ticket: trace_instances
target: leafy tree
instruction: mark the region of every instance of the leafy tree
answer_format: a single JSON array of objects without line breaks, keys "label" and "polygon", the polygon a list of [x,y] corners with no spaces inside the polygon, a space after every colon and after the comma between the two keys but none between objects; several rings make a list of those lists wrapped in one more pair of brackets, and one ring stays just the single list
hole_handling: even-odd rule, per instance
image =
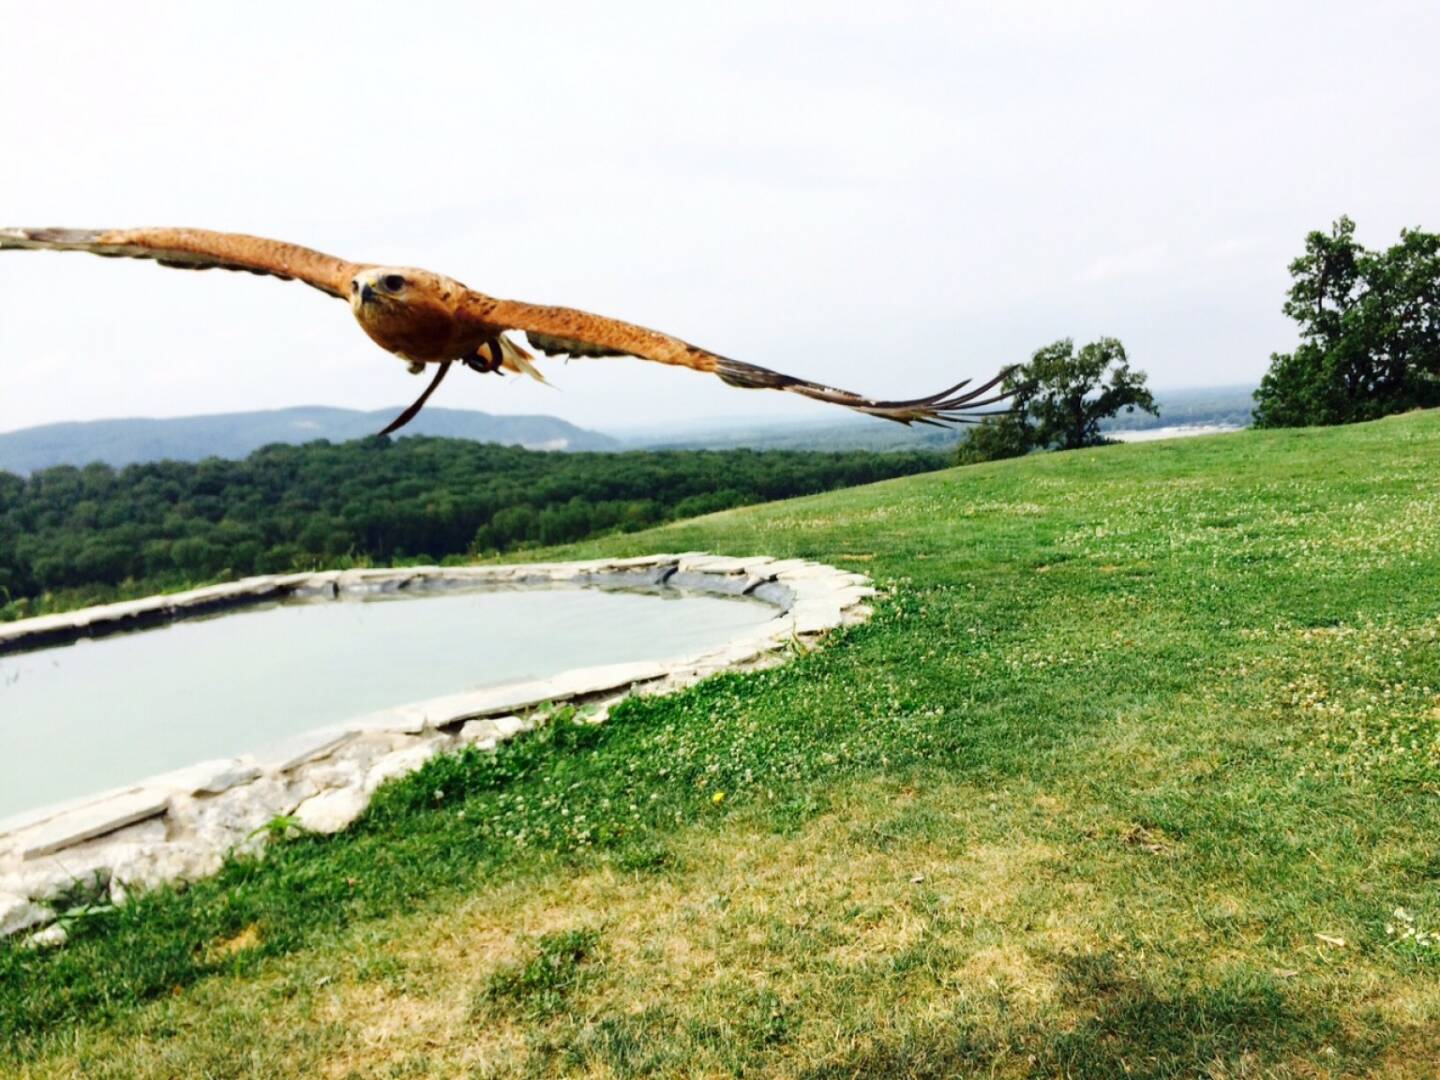
[{"label": "leafy tree", "polygon": [[1292,283],[1283,311],[1299,324],[1301,341],[1293,352],[1272,354],[1271,366],[1256,393],[1255,426],[1266,427],[1337,424],[1371,419],[1412,408],[1440,404],[1440,236],[1415,229],[1402,230],[1400,242],[1381,252],[1368,251],[1354,240],[1355,222],[1342,215],[1328,234],[1316,231],[1307,235],[1304,253],[1289,265]]},{"label": "leafy tree", "polygon": [[1031,429],[1022,416],[1015,413],[1005,413],[987,419],[969,429],[968,437],[960,441],[956,448],[957,462],[962,465],[1019,457],[1029,453],[1033,447],[1031,439]]},{"label": "leafy tree", "polygon": [[957,451],[961,463],[1019,456],[1034,449],[1070,450],[1107,443],[1098,425],[1123,410],[1131,413],[1137,408],[1158,416],[1159,411],[1146,384],[1146,373],[1132,369],[1120,340],[1106,337],[1081,347],[1077,354],[1072,339],[1062,339],[1036,351],[1028,364],[1018,365],[1007,376],[1004,387],[1012,392],[1010,412],[979,424]]},{"label": "leafy tree", "polygon": [[1131,369],[1123,345],[1115,338],[1102,338],[1075,351],[1071,339],[1063,339],[1038,351],[1022,371],[1024,378],[1015,401],[1016,410],[1023,410],[1033,429],[1035,446],[1067,450],[1103,444],[1107,441],[1100,433],[1099,422],[1122,411],[1133,412],[1137,407],[1158,417],[1159,411],[1146,385],[1146,373]]}]

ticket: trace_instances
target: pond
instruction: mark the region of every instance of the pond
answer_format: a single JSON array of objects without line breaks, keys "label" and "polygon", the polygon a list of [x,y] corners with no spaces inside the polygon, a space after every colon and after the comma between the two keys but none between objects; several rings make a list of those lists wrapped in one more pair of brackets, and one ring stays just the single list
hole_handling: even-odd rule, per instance
[{"label": "pond", "polygon": [[664,590],[647,592],[551,587],[256,604],[220,615],[0,657],[0,816],[130,783],[202,760],[245,753],[284,737],[396,705],[600,664],[672,659],[714,648],[774,618],[776,609],[756,601]]}]

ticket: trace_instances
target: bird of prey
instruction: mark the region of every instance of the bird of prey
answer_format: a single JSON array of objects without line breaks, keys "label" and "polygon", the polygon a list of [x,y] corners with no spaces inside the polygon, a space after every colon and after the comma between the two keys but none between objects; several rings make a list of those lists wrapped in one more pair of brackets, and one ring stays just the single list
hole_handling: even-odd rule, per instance
[{"label": "bird of prey", "polygon": [[109,230],[0,228],[0,249],[90,252],[100,256],[151,259],[163,266],[184,269],[220,268],[301,281],[349,304],[358,323],[375,344],[404,360],[415,375],[432,363],[438,368],[422,395],[380,434],[395,431],[414,418],[456,361],[480,373],[511,371],[540,378],[531,355],[512,335],[523,334],[530,348],[549,356],[592,357],[632,357],[714,374],[733,387],[783,390],[904,424],[973,423],[986,414],[976,411],[1011,395],[999,387],[1010,369],[967,391],[969,379],[936,394],[908,400],[877,400],[721,356],[659,331],[574,309],[499,299],[470,289],[454,279],[427,270],[349,262],[296,244],[238,234],[186,228],[146,228]]}]

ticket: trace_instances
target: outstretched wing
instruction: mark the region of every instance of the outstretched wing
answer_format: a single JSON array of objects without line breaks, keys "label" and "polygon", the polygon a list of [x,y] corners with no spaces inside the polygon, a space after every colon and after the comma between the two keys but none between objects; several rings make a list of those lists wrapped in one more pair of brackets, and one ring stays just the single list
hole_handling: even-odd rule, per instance
[{"label": "outstretched wing", "polygon": [[298,245],[240,234],[181,228],[148,228],[109,230],[0,228],[0,249],[30,249],[87,252],[103,256],[152,259],[165,266],[183,269],[221,268],[301,281],[335,297],[347,298],[351,279],[365,267]]},{"label": "outstretched wing", "polygon": [[721,356],[668,335],[629,323],[573,309],[502,300],[470,292],[465,307],[466,313],[477,321],[498,329],[524,332],[531,346],[549,356],[599,357],[628,356],[714,374],[733,387],[787,391],[907,425],[916,422],[933,424],[977,422],[985,413],[975,411],[1010,397],[1010,391],[996,389],[1010,372],[1008,368],[981,385],[966,390],[972,380],[965,380],[941,392],[914,399],[878,400]]}]

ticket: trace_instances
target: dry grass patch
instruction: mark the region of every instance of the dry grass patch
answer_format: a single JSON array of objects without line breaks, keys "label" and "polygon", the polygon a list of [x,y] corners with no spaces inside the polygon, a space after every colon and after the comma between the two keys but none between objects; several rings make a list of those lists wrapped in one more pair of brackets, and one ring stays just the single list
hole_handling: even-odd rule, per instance
[{"label": "dry grass patch", "polygon": [[[140,1030],[166,1029],[169,1042],[113,1031],[72,1059],[64,1053],[48,1062],[49,1074],[81,1073],[100,1047],[136,1076],[184,1072],[226,1042],[237,1057],[266,1036],[246,1025],[286,1029],[299,1045],[290,1062],[329,1077],[564,1074],[628,1075],[653,1069],[703,1075],[764,1067],[782,1076],[947,1022],[960,1012],[996,1024],[1034,1023],[1055,1012],[1062,979],[1052,958],[1099,942],[1090,889],[1046,884],[1059,848],[996,819],[992,793],[957,785],[920,791],[867,783],[836,793],[834,809],[785,836],[742,814],[674,836],[660,872],[629,873],[612,864],[577,873],[558,868],[537,878],[490,884],[448,907],[358,928],[324,949],[263,961],[249,974],[226,975],[146,1011]],[[583,977],[547,983],[542,961],[548,945],[570,934],[585,935],[591,946],[575,968]],[[251,1003],[240,1022],[220,1024],[209,1008],[218,1000]],[[251,946],[259,939],[248,929],[223,947]],[[1050,797],[1038,818],[1064,812],[1060,801]],[[557,995],[535,1009],[529,991]]]},{"label": "dry grass patch", "polygon": [[217,941],[211,951],[214,957],[228,957],[260,945],[261,939],[258,924],[250,923],[233,936]]},{"label": "dry grass patch", "polygon": [[[420,1056],[439,1074],[454,1067],[501,1073],[539,1067],[542,1060],[601,1063],[609,1052],[595,1043],[597,1030],[648,1025],[707,1068],[726,1070],[749,1047],[799,1062],[823,1060],[849,1031],[893,1028],[899,1015],[936,1017],[998,995],[1035,1017],[1054,1002],[1058,977],[1046,957],[1094,939],[1083,891],[1065,891],[1060,909],[1034,893],[1055,848],[1025,836],[978,842],[966,818],[990,796],[963,791],[927,792],[920,822],[906,815],[914,797],[871,786],[851,794],[845,805],[786,837],[748,826],[693,830],[673,843],[673,872],[631,875],[612,868],[487,889],[460,904],[442,920],[415,917],[391,938],[396,956],[428,958],[425,983],[398,993],[351,979],[337,983],[323,1013],[347,1031],[346,1049],[329,1074],[366,1073]],[[548,1016],[507,1012],[503,1002],[478,1014],[464,1006],[506,970],[515,971],[545,942],[578,927],[594,933],[598,945],[584,981]]]}]

